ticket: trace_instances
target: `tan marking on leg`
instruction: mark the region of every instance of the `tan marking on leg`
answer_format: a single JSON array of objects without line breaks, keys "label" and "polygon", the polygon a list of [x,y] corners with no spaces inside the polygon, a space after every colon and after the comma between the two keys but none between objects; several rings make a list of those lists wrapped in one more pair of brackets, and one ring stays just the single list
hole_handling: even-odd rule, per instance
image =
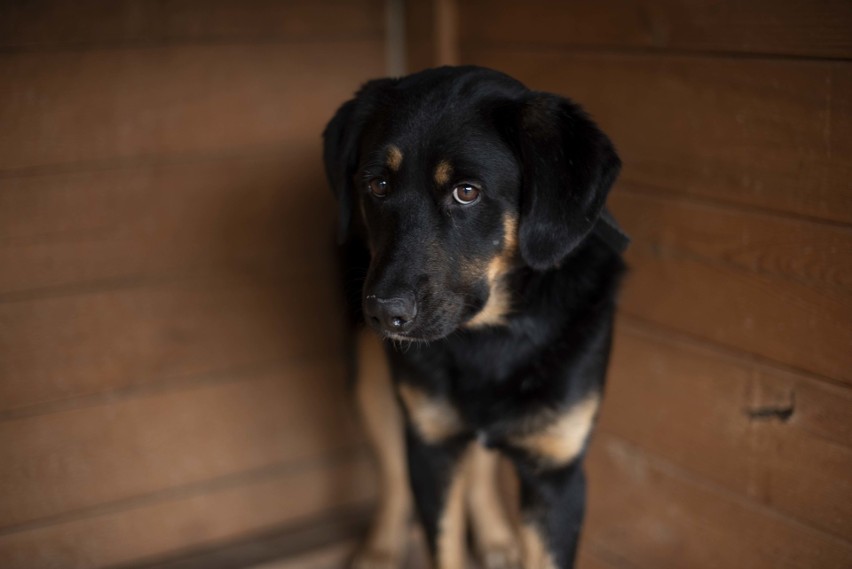
[{"label": "tan marking on leg", "polygon": [[352,564],[355,569],[398,569],[402,562],[407,544],[408,525],[411,509],[411,500],[405,454],[404,425],[401,410],[394,394],[385,354],[380,341],[376,334],[368,330],[361,330],[357,338],[358,362],[356,392],[356,399],[367,436],[378,462],[381,493],[369,536]]},{"label": "tan marking on leg", "polygon": [[449,162],[445,161],[441,161],[437,166],[434,173],[434,179],[437,185],[443,185],[448,184],[452,176],[453,171],[452,167]]},{"label": "tan marking on leg", "polygon": [[485,569],[512,569],[520,566],[520,553],[517,536],[504,504],[498,479],[499,455],[494,451],[486,449],[479,444],[475,444],[470,456],[470,480],[467,495],[467,502],[475,540],[481,563]]},{"label": "tan marking on leg", "polygon": [[408,412],[409,419],[419,435],[429,444],[439,443],[461,432],[464,427],[464,422],[455,407],[449,402],[443,399],[433,397],[421,390],[408,384],[402,383],[398,388],[400,396]]},{"label": "tan marking on leg", "polygon": [[505,276],[513,266],[515,255],[517,251],[517,219],[507,214],[504,218],[504,228],[503,247],[501,253],[489,262],[485,274],[487,280],[489,284],[489,296],[482,310],[466,323],[466,327],[476,327],[488,325],[500,325],[505,324],[505,318],[511,311],[511,293],[508,289],[505,282]]},{"label": "tan marking on leg", "polygon": [[521,529],[521,535],[523,551],[523,569],[557,569],[554,561],[550,553],[538,528],[533,523],[525,523]]},{"label": "tan marking on leg", "polygon": [[578,456],[582,449],[592,428],[594,419],[599,405],[599,394],[595,393],[549,420],[541,427],[528,434],[512,437],[510,443],[524,449],[544,461],[545,465],[551,467],[567,465]]},{"label": "tan marking on leg", "polygon": [[442,513],[438,525],[438,533],[436,542],[435,563],[436,569],[466,569],[467,565],[465,497],[469,484],[469,450],[461,456],[456,467],[449,487],[446,494]]},{"label": "tan marking on leg", "polygon": [[401,150],[395,145],[390,145],[387,149],[386,159],[386,163],[389,169],[396,172],[400,169],[403,159],[403,155]]}]

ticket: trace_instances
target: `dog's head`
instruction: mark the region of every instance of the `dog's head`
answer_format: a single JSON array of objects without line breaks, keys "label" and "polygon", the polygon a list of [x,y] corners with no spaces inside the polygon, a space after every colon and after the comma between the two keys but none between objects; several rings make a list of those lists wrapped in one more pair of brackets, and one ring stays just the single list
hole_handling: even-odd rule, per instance
[{"label": "dog's head", "polygon": [[531,91],[505,74],[477,67],[444,67],[401,78],[371,81],[338,110],[324,132],[324,156],[327,174],[340,206],[340,238],[358,231],[371,251],[371,262],[362,294],[365,319],[383,334],[396,339],[438,339],[460,328],[504,323],[512,307],[512,295],[506,284],[507,274],[523,265],[539,272],[556,267],[592,231],[621,164],[609,140],[575,103],[554,95]]}]

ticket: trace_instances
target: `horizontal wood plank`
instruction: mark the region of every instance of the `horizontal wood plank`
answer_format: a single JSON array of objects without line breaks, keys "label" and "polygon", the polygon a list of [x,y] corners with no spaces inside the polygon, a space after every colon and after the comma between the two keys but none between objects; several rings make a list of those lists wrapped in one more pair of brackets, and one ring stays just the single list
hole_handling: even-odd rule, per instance
[{"label": "horizontal wood plank", "polygon": [[183,495],[80,518],[0,536],[0,564],[7,569],[77,569],[138,564],[141,559],[154,559],[239,539],[285,525],[298,526],[325,516],[333,516],[341,508],[361,507],[375,495],[373,471],[362,453],[350,459],[326,462],[300,468],[285,468],[234,483],[217,486],[202,486]]},{"label": "horizontal wood plank", "polygon": [[498,68],[522,80],[532,88],[568,95],[585,106],[613,139],[624,162],[621,180],[630,184],[848,223],[852,222],[852,97],[852,62],[823,62],[729,59],[660,55],[579,54],[479,48],[470,50],[464,61]]},{"label": "horizontal wood plank", "polygon": [[735,0],[702,0],[686,2],[675,0],[585,0],[566,2],[550,0],[515,1],[511,0],[460,0],[459,5],[462,49],[483,44],[533,44],[567,48],[605,48],[703,51],[736,54],[764,54],[852,58],[852,4],[844,0],[787,0],[783,1],[765,0],[742,2]]},{"label": "horizontal wood plank", "polygon": [[702,478],[755,502],[837,536],[852,537],[852,483],[847,475],[852,469],[852,389],[830,385],[815,379],[728,356],[685,342],[646,332],[630,324],[620,326],[616,340],[608,388],[600,425],[601,431],[613,434]]},{"label": "horizontal wood plank", "polygon": [[301,274],[320,271],[326,279],[333,263],[335,207],[322,172],[319,147],[299,143],[255,157],[240,157],[172,164],[141,165],[107,170],[27,176],[0,180],[0,266],[15,268],[0,272],[0,302],[9,293],[78,286],[112,280],[122,280],[206,271],[217,275],[249,270]]},{"label": "horizontal wood plank", "polygon": [[638,243],[627,256],[632,268],[621,298],[624,310],[631,315],[742,351],[754,354],[834,379],[852,383],[852,356],[849,323],[852,319],[852,300],[847,293],[820,291],[806,285],[791,282],[781,286],[772,278],[720,265],[712,265],[686,257],[644,250]]},{"label": "horizontal wood plank", "polygon": [[268,363],[314,358],[336,357],[343,348],[343,310],[333,278],[268,277],[248,273],[227,278],[195,278],[106,290],[93,290],[83,293],[0,304],[0,412],[51,401],[127,388],[186,381],[204,375],[227,373]]},{"label": "horizontal wood plank", "polygon": [[777,279],[780,287],[788,280],[808,285],[818,292],[852,292],[852,227],[845,227],[700,201],[688,197],[637,190],[627,182],[619,185],[608,200],[609,207],[628,231],[636,246],[662,254],[683,255],[712,264],[722,264]]},{"label": "horizontal wood plank", "polygon": [[626,257],[631,268],[622,299],[625,310],[644,319],[838,380],[852,382],[852,293],[852,228],[837,227],[732,208],[698,203],[685,199],[616,191],[610,205],[634,241]]},{"label": "horizontal wood plank", "polygon": [[810,528],[698,481],[616,437],[600,433],[593,442],[587,466],[589,485],[589,511],[584,531],[585,547],[591,551],[610,551],[630,561],[630,566],[639,569],[716,569],[720,567],[747,567],[751,569],[845,569],[852,558],[852,544]]},{"label": "horizontal wood plank", "polygon": [[285,463],[302,463],[353,448],[360,443],[349,408],[342,363],[281,367],[240,378],[239,376],[183,389],[149,394],[89,407],[0,423],[0,492],[0,532],[8,528],[150,494]]},{"label": "horizontal wood plank", "polygon": [[82,0],[74,3],[41,0],[22,2],[6,2],[0,5],[0,47],[68,47],[118,45],[135,42],[153,43],[203,41],[315,40],[319,37],[329,41],[339,37],[383,35],[382,0],[287,0],[183,0],[164,2],[152,2],[145,0]]},{"label": "horizontal wood plank", "polygon": [[379,39],[322,44],[292,45],[273,44],[188,46],[65,53],[25,53],[0,55],[0,124],[0,170],[17,170],[84,162],[97,164],[152,155],[220,152],[227,149],[278,144],[286,140],[319,147],[321,130],[339,105],[350,96],[364,80],[382,74],[382,43]]}]

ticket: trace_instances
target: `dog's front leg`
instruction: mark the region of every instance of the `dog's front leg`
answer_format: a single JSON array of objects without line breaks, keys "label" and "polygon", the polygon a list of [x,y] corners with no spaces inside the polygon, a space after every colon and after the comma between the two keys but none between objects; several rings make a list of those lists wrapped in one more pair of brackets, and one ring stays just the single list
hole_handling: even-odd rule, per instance
[{"label": "dog's front leg", "polygon": [[540,416],[543,420],[539,425],[512,438],[511,443],[515,450],[514,459],[521,485],[521,503],[524,520],[522,535],[524,569],[569,569],[573,567],[585,508],[586,485],[582,465],[587,441],[597,414],[599,395],[595,392],[556,413]]},{"label": "dog's front leg", "polygon": [[467,562],[466,539],[466,494],[469,462],[468,458],[472,437],[464,428],[460,415],[449,401],[433,395],[403,382],[399,387],[399,394],[406,410],[407,426],[406,433],[409,474],[415,501],[426,535],[435,569],[465,569]]},{"label": "dog's front leg", "polygon": [[528,463],[519,464],[518,469],[521,485],[521,500],[523,523],[521,531],[524,569],[568,569],[573,568],[585,509],[586,484],[581,462],[579,458],[567,467],[543,470]]}]

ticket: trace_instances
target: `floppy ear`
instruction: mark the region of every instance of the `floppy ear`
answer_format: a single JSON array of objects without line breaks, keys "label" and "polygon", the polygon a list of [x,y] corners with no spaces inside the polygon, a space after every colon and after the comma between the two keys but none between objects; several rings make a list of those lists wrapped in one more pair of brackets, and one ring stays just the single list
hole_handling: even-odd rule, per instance
[{"label": "floppy ear", "polygon": [[354,200],[353,176],[358,165],[358,153],[362,132],[377,103],[377,96],[383,88],[395,83],[395,79],[380,79],[368,82],[359,91],[354,98],[341,106],[326,127],[323,134],[324,143],[323,154],[326,176],[339,205],[338,242],[342,243],[347,239]]},{"label": "floppy ear", "polygon": [[604,207],[607,195],[619,172],[621,163],[609,139],[578,105],[562,97],[544,93],[534,93],[522,103],[516,135],[518,140],[523,173],[520,209],[519,246],[522,257],[527,264],[538,271],[556,266],[587,236],[594,226]]}]

